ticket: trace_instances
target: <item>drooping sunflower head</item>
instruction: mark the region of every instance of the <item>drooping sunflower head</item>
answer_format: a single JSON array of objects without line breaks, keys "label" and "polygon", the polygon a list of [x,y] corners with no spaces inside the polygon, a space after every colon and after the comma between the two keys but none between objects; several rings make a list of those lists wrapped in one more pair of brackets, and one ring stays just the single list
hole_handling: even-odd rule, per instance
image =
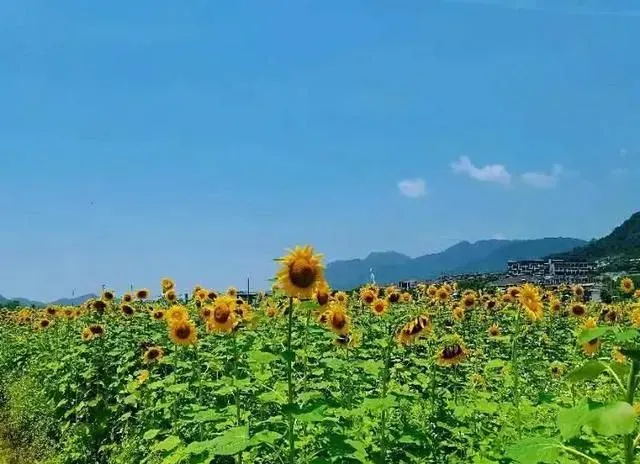
[{"label": "drooping sunflower head", "polygon": [[600,339],[599,338],[595,338],[583,344],[582,345],[582,349],[585,354],[589,356],[593,356],[599,350],[601,343]]},{"label": "drooping sunflower head", "polygon": [[104,290],[102,293],[102,299],[109,302],[114,300],[115,297],[115,293],[111,290]]},{"label": "drooping sunflower head", "polygon": [[175,288],[175,282],[170,278],[166,277],[161,279],[161,284],[162,292],[165,293]]},{"label": "drooping sunflower head", "polygon": [[313,295],[317,287],[320,283],[325,281],[324,276],[324,267],[322,263],[322,256],[314,253],[312,246],[296,246],[292,251],[291,249],[287,255],[279,259],[281,267],[277,274],[277,281],[280,287],[288,297],[296,297],[302,299],[310,299]]},{"label": "drooping sunflower head", "polygon": [[148,289],[144,288],[140,289],[139,288],[136,292],[136,298],[139,300],[144,300],[148,299],[150,295],[150,291]]},{"label": "drooping sunflower head", "polygon": [[237,315],[235,311],[236,305],[235,297],[228,295],[224,295],[218,297],[213,303],[212,307],[213,311],[211,316],[207,324],[208,331],[225,332],[231,332],[236,324]]},{"label": "drooping sunflower head", "polygon": [[401,327],[396,337],[397,342],[402,345],[407,345],[411,344],[423,336],[430,334],[432,330],[432,323],[430,317],[424,313],[423,315],[411,320]]},{"label": "drooping sunflower head", "polygon": [[92,324],[88,326],[88,328],[94,337],[99,337],[104,336],[105,332],[105,329],[103,325],[99,324]]},{"label": "drooping sunflower head", "polygon": [[584,296],[585,290],[584,292],[584,287],[580,285],[575,285],[572,289],[572,291],[574,295],[577,299],[582,299]]},{"label": "drooping sunflower head", "polygon": [[169,303],[173,303],[177,301],[177,294],[175,290],[173,289],[171,289],[164,293],[164,297]]},{"label": "drooping sunflower head", "polygon": [[121,306],[121,311],[124,316],[129,317],[133,316],[135,312],[134,308],[131,305],[124,303]]},{"label": "drooping sunflower head", "polygon": [[570,312],[572,316],[578,317],[582,317],[586,315],[586,306],[583,304],[579,302],[575,302],[571,305],[570,310]]},{"label": "drooping sunflower head", "polygon": [[144,362],[148,364],[161,360],[164,355],[164,351],[161,347],[157,346],[150,346],[145,352],[143,356]]},{"label": "drooping sunflower head", "polygon": [[509,287],[507,291],[508,294],[514,299],[518,297],[520,292],[520,289],[517,287]]},{"label": "drooping sunflower head", "polygon": [[380,316],[384,315],[387,311],[389,306],[389,302],[385,299],[380,298],[376,298],[371,305],[372,310],[375,315]]},{"label": "drooping sunflower head", "polygon": [[338,336],[334,341],[335,345],[341,348],[353,348],[359,346],[361,339],[361,334],[357,333],[348,333]]},{"label": "drooping sunflower head", "polygon": [[442,345],[437,354],[436,362],[442,366],[452,366],[463,362],[468,354],[468,351],[462,338],[458,334],[454,334],[446,337],[443,341]]},{"label": "drooping sunflower head", "polygon": [[412,301],[412,297],[411,293],[407,292],[403,292],[400,296],[400,301],[403,303],[411,303]]},{"label": "drooping sunflower head", "polygon": [[134,299],[132,294],[130,293],[125,293],[122,298],[122,301],[126,303],[131,303],[133,300]]},{"label": "drooping sunflower head", "polygon": [[498,337],[501,335],[501,331],[499,327],[496,323],[495,323],[491,325],[488,330],[488,333],[490,337]]},{"label": "drooping sunflower head", "polygon": [[165,314],[165,318],[168,324],[172,325],[180,323],[187,321],[189,317],[187,309],[181,305],[173,305],[167,310]]},{"label": "drooping sunflower head", "polygon": [[189,320],[183,320],[169,326],[169,336],[174,343],[178,345],[186,346],[195,344],[197,340],[197,329],[194,323]]},{"label": "drooping sunflower head", "polygon": [[627,294],[631,294],[634,290],[635,287],[632,279],[628,277],[624,278],[620,281],[620,288],[623,293]]},{"label": "drooping sunflower head", "polygon": [[165,311],[161,309],[157,309],[153,311],[152,314],[153,319],[158,320],[163,320],[165,317]]}]

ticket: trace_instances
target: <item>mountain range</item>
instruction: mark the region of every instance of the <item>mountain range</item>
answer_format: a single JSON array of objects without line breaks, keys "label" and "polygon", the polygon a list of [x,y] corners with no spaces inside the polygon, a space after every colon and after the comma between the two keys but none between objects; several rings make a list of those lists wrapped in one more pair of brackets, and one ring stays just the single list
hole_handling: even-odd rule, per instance
[{"label": "mountain range", "polygon": [[444,274],[454,275],[458,274],[499,272],[504,271],[508,260],[534,259],[553,254],[565,252],[586,244],[584,240],[560,237],[528,240],[483,240],[473,243],[462,241],[438,253],[428,254],[414,258],[392,251],[371,253],[364,259],[356,259],[337,261],[328,264],[326,270],[326,278],[333,289],[351,289],[370,281],[370,268],[374,271],[376,282],[383,284],[395,283],[401,280],[418,279],[432,279]]},{"label": "mountain range", "polygon": [[70,306],[76,306],[81,304],[91,298],[95,298],[98,297],[94,294],[87,294],[76,297],[68,298],[62,298],[51,302],[45,303],[37,301],[30,300],[25,298],[7,298],[1,295],[0,296],[0,306],[5,305],[13,301],[17,301],[20,306],[30,307],[28,306],[42,307],[47,305]]}]

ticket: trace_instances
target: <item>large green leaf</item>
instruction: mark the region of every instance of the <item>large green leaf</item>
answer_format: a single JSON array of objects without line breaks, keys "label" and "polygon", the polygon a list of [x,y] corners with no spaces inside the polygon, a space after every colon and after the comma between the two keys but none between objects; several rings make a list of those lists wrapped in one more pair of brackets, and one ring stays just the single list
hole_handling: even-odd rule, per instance
[{"label": "large green leaf", "polygon": [[210,452],[214,455],[234,455],[248,448],[252,444],[249,435],[248,426],[241,426],[229,429],[220,436],[211,441],[211,447]]},{"label": "large green leaf", "polygon": [[170,451],[176,448],[181,442],[180,438],[174,435],[170,435],[162,441],[154,445],[152,448],[153,451]]},{"label": "large green leaf", "polygon": [[604,335],[613,330],[612,327],[603,326],[594,328],[586,329],[581,332],[576,341],[580,344],[588,342],[593,339],[602,337]]},{"label": "large green leaf", "polygon": [[606,371],[607,365],[600,361],[592,360],[577,368],[572,371],[567,375],[567,379],[572,382],[577,382],[596,379],[602,372]]},{"label": "large green leaf", "polygon": [[640,335],[640,331],[637,329],[626,329],[616,333],[615,337],[614,337],[616,341],[621,342],[627,342],[632,340]]},{"label": "large green leaf", "polygon": [[619,401],[592,409],[589,415],[588,425],[592,427],[594,431],[602,435],[608,436],[628,434],[634,431],[636,415],[632,406],[628,403]]},{"label": "large green leaf", "polygon": [[278,356],[268,352],[259,351],[255,350],[248,353],[248,361],[252,363],[259,364],[264,364],[272,362],[278,359]]},{"label": "large green leaf", "polygon": [[563,447],[559,441],[553,439],[542,437],[531,437],[523,440],[508,448],[507,452],[507,456],[516,461],[522,464],[555,463]]},{"label": "large green leaf", "polygon": [[281,438],[282,438],[282,434],[277,432],[268,430],[264,430],[257,433],[250,439],[251,445],[256,445],[264,443],[270,444],[274,443]]},{"label": "large green leaf", "polygon": [[564,440],[568,440],[579,435],[583,426],[587,424],[591,413],[588,404],[583,403],[573,408],[561,409],[558,414],[557,423],[561,434]]}]

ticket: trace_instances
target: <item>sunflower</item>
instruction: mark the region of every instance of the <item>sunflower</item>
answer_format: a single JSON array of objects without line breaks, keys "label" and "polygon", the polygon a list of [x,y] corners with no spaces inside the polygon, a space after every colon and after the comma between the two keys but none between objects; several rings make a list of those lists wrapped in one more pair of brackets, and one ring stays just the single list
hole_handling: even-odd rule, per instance
[{"label": "sunflower", "polygon": [[252,319],[252,315],[253,315],[251,307],[249,304],[241,300],[241,304],[236,301],[236,306],[234,310],[235,314],[237,315],[240,320],[248,321]]},{"label": "sunflower", "polygon": [[418,339],[422,336],[427,335],[432,332],[432,325],[431,320],[428,315],[422,315],[408,322],[401,328],[396,338],[398,343],[404,345],[409,345]]},{"label": "sunflower", "polygon": [[330,296],[329,294],[328,287],[324,285],[317,288],[315,297],[317,302],[320,306],[326,306],[329,301]]},{"label": "sunflower", "polygon": [[125,293],[122,297],[123,302],[127,303],[131,303],[132,302],[134,298],[132,294],[130,293]]},{"label": "sunflower", "polygon": [[490,337],[498,337],[501,335],[501,331],[498,325],[494,323],[488,329],[488,333]]},{"label": "sunflower", "polygon": [[328,311],[326,319],[326,323],[329,329],[338,335],[345,335],[349,332],[350,324],[350,319],[342,306],[338,304],[334,304]]},{"label": "sunflower", "polygon": [[208,290],[207,293],[206,299],[210,301],[214,301],[218,296],[217,292],[216,292],[213,290]]},{"label": "sunflower", "polygon": [[621,315],[616,308],[607,308],[603,313],[604,320],[610,323],[615,323],[619,320]]},{"label": "sunflower", "polygon": [[122,304],[121,307],[121,311],[124,316],[129,317],[133,316],[135,312],[134,308],[131,305],[127,304]]},{"label": "sunflower", "polygon": [[475,295],[472,291],[471,293],[467,293],[463,296],[462,303],[464,307],[464,308],[468,309],[474,306],[476,302],[476,297]]},{"label": "sunflower", "polygon": [[142,288],[144,289],[138,289],[136,292],[136,298],[139,300],[144,300],[148,299],[150,295],[150,291],[148,289]]},{"label": "sunflower", "polygon": [[93,309],[94,309],[100,314],[102,314],[106,308],[107,305],[106,304],[103,300],[95,300],[93,303]]},{"label": "sunflower", "polygon": [[460,322],[464,320],[465,316],[465,308],[462,306],[457,306],[454,310],[453,308],[452,315],[453,317],[456,322]]},{"label": "sunflower", "polygon": [[463,340],[459,335],[455,334],[445,338],[442,348],[438,352],[436,362],[442,366],[452,366],[463,362],[468,354],[468,350],[467,350]]},{"label": "sunflower", "polygon": [[636,307],[632,312],[630,318],[632,325],[636,328],[640,328],[640,307]]},{"label": "sunflower", "polygon": [[552,363],[551,362],[549,369],[550,372],[553,377],[557,378],[561,377],[564,373],[565,371],[565,365],[557,361],[556,361]]},{"label": "sunflower", "polygon": [[457,284],[451,285],[450,283],[446,282],[443,284],[443,288],[450,294],[452,294],[454,289],[454,285],[455,286],[457,290]]},{"label": "sunflower", "polygon": [[166,277],[161,280],[161,284],[162,292],[165,293],[169,291],[170,290],[174,289],[175,285],[174,281],[171,279]]},{"label": "sunflower", "polygon": [[64,308],[62,311],[63,314],[65,318],[70,319],[72,319],[74,316],[74,312],[72,308]]},{"label": "sunflower", "polygon": [[525,310],[527,317],[534,321],[540,320],[543,316],[543,307],[540,295],[537,288],[530,284],[524,284],[518,291],[518,297],[519,301]]},{"label": "sunflower", "polygon": [[288,297],[296,297],[302,299],[310,299],[314,294],[316,287],[324,282],[324,267],[322,264],[322,256],[314,253],[312,246],[296,246],[293,250],[289,250],[288,254],[277,260],[281,263],[281,267],[277,274],[277,281],[279,286],[285,293]]},{"label": "sunflower", "polygon": [[583,352],[587,355],[592,356],[599,350],[601,343],[599,338],[595,338],[583,344],[582,343],[582,348]]},{"label": "sunflower", "polygon": [[143,356],[144,362],[147,364],[158,361],[164,356],[164,352],[162,348],[158,346],[150,346],[145,352]]},{"label": "sunflower", "polygon": [[516,298],[519,296],[520,290],[518,287],[511,287],[509,288],[508,288],[507,292],[511,297],[515,299]]},{"label": "sunflower", "polygon": [[138,384],[142,384],[146,382],[149,378],[150,374],[148,370],[144,370],[140,372],[137,378],[137,382]]},{"label": "sunflower", "polygon": [[575,285],[572,289],[572,291],[574,295],[577,299],[582,299],[584,296],[585,290],[584,292],[584,287],[583,287],[580,285]]},{"label": "sunflower", "polygon": [[39,321],[37,327],[40,329],[45,329],[49,327],[51,323],[52,322],[48,319],[44,318]]},{"label": "sunflower", "polygon": [[586,309],[585,305],[579,302],[576,302],[572,304],[570,308],[570,312],[573,316],[577,317],[581,317],[586,315]]},{"label": "sunflower", "polygon": [[345,292],[341,291],[339,291],[335,293],[333,297],[335,301],[336,301],[343,306],[346,306],[348,301],[348,296]]},{"label": "sunflower", "polygon": [[426,292],[429,297],[434,298],[435,298],[438,292],[438,288],[435,285],[431,284],[433,285],[429,285]]},{"label": "sunflower", "polygon": [[501,298],[504,303],[510,303],[513,301],[513,297],[508,293],[504,293]]},{"label": "sunflower", "polygon": [[436,298],[439,302],[444,303],[448,301],[450,297],[450,293],[444,285],[437,290],[436,294]]},{"label": "sunflower", "polygon": [[589,317],[585,319],[586,320],[582,323],[581,328],[584,330],[592,329],[597,327],[598,325],[597,321],[595,317]]},{"label": "sunflower", "polygon": [[102,299],[105,301],[110,301],[114,300],[115,296],[115,293],[111,290],[103,290],[102,295]]},{"label": "sunflower", "polygon": [[153,319],[158,320],[163,320],[165,317],[165,311],[161,309],[157,309],[152,312],[152,315]]},{"label": "sunflower", "polygon": [[359,333],[355,334],[350,334],[348,333],[343,335],[339,335],[334,341],[335,345],[342,348],[353,348],[359,346],[361,341],[361,336]]},{"label": "sunflower", "polygon": [[55,317],[57,314],[57,309],[54,307],[50,306],[46,308],[46,312],[48,316]]},{"label": "sunflower", "polygon": [[103,325],[97,324],[92,324],[88,326],[88,328],[94,337],[99,337],[104,336],[105,332],[105,329]]},{"label": "sunflower", "polygon": [[612,350],[611,356],[613,361],[617,363],[622,364],[626,362],[626,358],[622,353],[619,348],[620,347],[614,347]]},{"label": "sunflower", "polygon": [[492,310],[497,309],[497,301],[494,299],[491,298],[486,301],[485,306],[487,310]]},{"label": "sunflower", "polygon": [[272,305],[274,304],[269,304],[266,309],[265,313],[266,313],[268,317],[272,318],[278,315],[279,311],[277,307],[278,306]]},{"label": "sunflower", "polygon": [[173,303],[177,301],[177,295],[175,290],[172,289],[164,293],[164,297],[169,303]]},{"label": "sunflower", "polygon": [[173,325],[187,321],[189,317],[187,309],[183,306],[179,305],[173,305],[167,310],[165,314],[165,318],[169,325]]},{"label": "sunflower", "polygon": [[367,304],[372,304],[377,297],[378,295],[378,290],[373,287],[369,286],[365,287],[363,287],[360,291],[360,295],[361,301]]},{"label": "sunflower", "polygon": [[213,313],[207,324],[208,331],[227,332],[232,331],[235,325],[237,316],[235,310],[235,298],[229,295],[225,295],[217,298],[213,303]]},{"label": "sunflower", "polygon": [[630,278],[626,277],[621,280],[620,284],[620,288],[623,293],[627,294],[631,294],[634,290],[635,286],[633,280]]},{"label": "sunflower", "polygon": [[549,302],[549,307],[552,312],[557,314],[561,311],[562,307],[561,303],[557,298],[553,297]]},{"label": "sunflower", "polygon": [[400,293],[394,288],[396,287],[388,287],[385,291],[386,296],[387,300],[391,303],[397,303],[400,299]]},{"label": "sunflower", "polygon": [[407,292],[403,292],[400,296],[400,301],[403,303],[411,303],[412,299],[412,297],[411,293]]},{"label": "sunflower", "polygon": [[83,341],[87,342],[93,339],[93,335],[91,331],[87,326],[86,328],[84,328],[81,334],[81,337]]},{"label": "sunflower", "polygon": [[636,298],[640,299],[640,289],[636,289],[634,294]]},{"label": "sunflower", "polygon": [[192,321],[188,320],[183,320],[172,324],[169,328],[169,335],[171,339],[175,344],[180,345],[186,346],[195,344],[197,340],[197,330],[195,325]]},{"label": "sunflower", "polygon": [[236,297],[238,292],[238,291],[235,287],[231,286],[226,291],[226,295],[233,297]]},{"label": "sunflower", "polygon": [[213,313],[213,308],[210,306],[204,306],[199,310],[199,315],[202,321],[204,322],[208,321],[211,317]]},{"label": "sunflower", "polygon": [[192,294],[194,296],[201,290],[204,288],[202,286],[198,284],[199,285],[195,285],[193,289]]},{"label": "sunflower", "polygon": [[199,302],[205,301],[208,293],[206,289],[199,289],[195,294],[195,299]]},{"label": "sunflower", "polygon": [[372,304],[371,303],[371,307],[375,315],[380,316],[384,315],[387,311],[389,306],[389,302],[386,299],[376,298]]}]

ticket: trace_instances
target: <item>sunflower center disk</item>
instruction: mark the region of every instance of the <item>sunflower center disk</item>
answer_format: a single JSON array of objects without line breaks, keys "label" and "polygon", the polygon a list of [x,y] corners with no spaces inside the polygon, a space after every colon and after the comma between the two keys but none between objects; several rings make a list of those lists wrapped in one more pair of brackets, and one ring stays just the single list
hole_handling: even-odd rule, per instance
[{"label": "sunflower center disk", "polygon": [[288,274],[291,281],[297,288],[308,288],[313,285],[316,280],[317,270],[306,261],[296,261],[290,265]]}]

